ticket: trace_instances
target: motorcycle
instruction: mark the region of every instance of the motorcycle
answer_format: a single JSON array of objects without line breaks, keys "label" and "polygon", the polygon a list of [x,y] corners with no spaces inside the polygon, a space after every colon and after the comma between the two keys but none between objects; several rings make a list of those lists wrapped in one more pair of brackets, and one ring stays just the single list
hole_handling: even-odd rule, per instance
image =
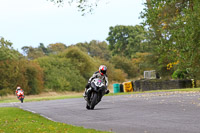
[{"label": "motorcycle", "polygon": [[24,92],[20,90],[17,92],[17,96],[18,98],[21,102],[22,103],[23,103],[24,97]]},{"label": "motorcycle", "polygon": [[93,110],[96,105],[100,102],[103,96],[104,94],[105,96],[105,86],[102,80],[98,78],[96,78],[92,80],[91,85],[88,89],[87,92],[87,96],[85,98],[86,102],[87,100],[86,107],[89,111],[90,109]]}]

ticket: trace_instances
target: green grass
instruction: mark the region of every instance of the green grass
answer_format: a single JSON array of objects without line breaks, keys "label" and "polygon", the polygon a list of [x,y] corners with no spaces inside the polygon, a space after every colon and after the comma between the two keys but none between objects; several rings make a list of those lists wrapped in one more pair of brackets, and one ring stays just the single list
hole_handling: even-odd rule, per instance
[{"label": "green grass", "polygon": [[[159,92],[176,92],[174,91],[183,92],[188,92],[192,91],[196,92],[200,92],[200,88],[187,88],[185,89],[179,89],[163,90],[158,90],[146,91],[136,92],[132,92],[116,93],[111,93],[105,96],[123,95],[130,94],[148,93]],[[82,94],[79,95],[77,95],[73,96],[75,95],[69,96],[70,95],[65,96],[61,95],[63,96],[48,96],[44,97],[30,98],[26,98],[26,96],[24,102],[40,101],[51,100],[62,99],[77,98],[81,98],[82,96]],[[0,100],[0,103],[7,103],[16,102],[20,102],[17,98],[13,99],[8,98],[4,98]]]},{"label": "green grass", "polygon": [[200,92],[200,88],[188,88],[184,89],[176,89],[162,90],[156,90],[146,91],[134,92],[130,92],[116,93],[111,93],[108,95],[112,96],[115,95],[119,95],[134,94],[147,93],[162,92]]},{"label": "green grass", "polygon": [[[78,98],[83,97],[81,95],[79,96],[49,96],[43,97],[29,98],[27,99],[25,96],[24,102],[40,101],[52,100],[61,99]],[[16,102],[20,102],[17,98],[16,96],[16,99],[13,99],[5,98],[1,100],[0,99],[0,103],[7,103]]]},{"label": "green grass", "polygon": [[30,112],[22,110],[22,109],[11,107],[4,107],[0,108],[0,133],[107,133],[109,132],[96,131],[98,130],[90,129],[86,129],[82,127],[78,127],[62,123],[56,122],[51,121],[37,114],[34,114]]}]

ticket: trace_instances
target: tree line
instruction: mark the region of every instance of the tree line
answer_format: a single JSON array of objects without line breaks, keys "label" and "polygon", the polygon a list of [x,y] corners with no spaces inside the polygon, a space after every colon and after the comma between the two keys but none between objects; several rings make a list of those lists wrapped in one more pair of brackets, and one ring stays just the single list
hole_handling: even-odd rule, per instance
[{"label": "tree line", "polygon": [[[149,67],[157,70],[163,77],[170,78],[171,76],[174,78],[188,78],[199,79],[200,72],[199,68],[200,62],[200,47],[199,43],[200,25],[200,1],[198,0],[147,0],[143,3],[145,7],[141,13],[140,17],[144,20],[143,22],[143,26],[146,30],[146,37],[143,41],[147,43],[150,49],[152,49],[147,60],[146,61],[145,65]],[[125,49],[132,49],[133,46],[135,47],[136,43],[132,44],[130,40],[126,40],[126,35],[122,33],[118,33],[116,28],[112,29],[112,26],[109,34],[113,34],[116,38],[114,40],[112,37],[108,39],[110,49],[112,49],[114,55],[120,48],[123,49],[123,57],[129,54]],[[71,3],[78,3],[77,7],[84,15],[86,10],[92,12],[94,6],[98,6],[98,2],[99,0],[95,0],[94,3],[90,1],[85,0],[77,1],[72,0]],[[69,2],[69,0],[49,0],[56,3],[60,3]],[[118,36],[124,36],[123,40],[118,40],[116,44],[115,40]],[[115,44],[116,48],[113,48],[113,44]],[[121,41],[123,42],[123,46],[121,45]],[[134,52],[133,50],[128,51],[130,52]],[[144,64],[141,65],[144,66]]]},{"label": "tree line", "polygon": [[[135,51],[140,50],[137,52],[145,52],[145,48],[143,40],[143,37],[136,37],[139,36],[144,36],[144,29],[140,25],[134,26],[128,26],[118,25],[110,28],[110,34],[107,40],[109,43],[115,40],[116,44],[112,43],[111,47],[107,42],[103,41],[103,42],[95,40],[88,42],[79,43],[67,46],[66,44],[60,43],[50,44],[46,46],[41,42],[38,47],[26,46],[22,47],[23,53],[19,53],[17,50],[13,49],[11,42],[1,38],[0,45],[0,70],[1,74],[0,79],[0,95],[13,94],[17,86],[19,85],[24,89],[26,94],[38,94],[44,91],[83,91],[88,80],[93,73],[98,70],[98,68],[102,63],[108,67],[108,73],[109,81],[123,82],[127,79],[134,78],[138,76],[139,69],[138,64],[134,62],[132,57],[137,56],[138,61],[142,56]],[[136,46],[129,49],[134,51],[133,53],[129,52],[126,55],[122,54],[125,50],[123,44],[128,45],[130,43],[135,43],[137,42]],[[124,36],[118,36],[117,34],[113,34],[113,30],[120,33],[127,34]],[[134,27],[138,30],[137,32],[132,29]],[[122,39],[125,37],[126,35],[126,39]],[[128,50],[126,47],[126,52]],[[117,45],[120,43],[120,46]]]},{"label": "tree line", "polygon": [[42,42],[36,47],[26,46],[22,47],[23,54],[20,53],[13,48],[11,42],[1,38],[0,43],[0,95],[4,95],[8,93],[13,93],[17,85],[20,85],[24,89],[26,94],[37,94],[43,91],[49,90],[56,91],[79,91],[83,90],[88,79],[92,75],[94,71],[97,71],[100,64],[105,64],[108,68],[109,81],[123,82],[127,79],[132,79],[141,76],[144,70],[156,70],[163,79],[199,79],[200,72],[199,68],[200,62],[200,20],[200,2],[196,0],[147,0],[145,4],[145,8],[141,13],[141,18],[144,20],[142,25],[130,26],[118,25],[110,27],[106,41],[100,42],[102,41],[93,40],[89,42],[82,42],[72,45],[68,45],[61,43],[49,44],[46,48]]}]

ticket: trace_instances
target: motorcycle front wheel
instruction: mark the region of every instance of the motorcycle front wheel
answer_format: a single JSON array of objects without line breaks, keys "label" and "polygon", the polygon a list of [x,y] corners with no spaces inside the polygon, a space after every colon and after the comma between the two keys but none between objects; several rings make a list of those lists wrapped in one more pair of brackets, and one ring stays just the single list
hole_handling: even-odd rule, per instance
[{"label": "motorcycle front wheel", "polygon": [[88,109],[89,111],[90,107],[88,104],[89,103],[86,103],[86,109]]},{"label": "motorcycle front wheel", "polygon": [[93,110],[97,102],[97,93],[93,92],[92,91],[91,98],[90,109],[92,109]]},{"label": "motorcycle front wheel", "polygon": [[21,103],[23,103],[23,98],[20,99]]}]

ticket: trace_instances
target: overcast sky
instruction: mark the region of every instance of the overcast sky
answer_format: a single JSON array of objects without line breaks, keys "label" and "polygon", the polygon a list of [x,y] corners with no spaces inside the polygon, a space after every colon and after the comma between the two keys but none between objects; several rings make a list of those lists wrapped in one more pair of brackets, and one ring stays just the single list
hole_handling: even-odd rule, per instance
[{"label": "overcast sky", "polygon": [[143,4],[144,0],[101,0],[97,7],[92,14],[88,14],[85,16],[81,16],[81,12],[78,12],[74,5],[70,6],[67,4],[62,7],[59,7],[51,2],[44,0],[0,0],[0,36],[12,42],[14,48],[20,51],[23,46],[28,46],[37,47],[40,43],[44,43],[46,47],[48,44],[60,42],[68,45],[75,44],[79,42],[90,42],[91,40],[95,40],[104,41],[108,37],[109,27],[119,25],[134,25],[139,24],[143,21],[139,17],[141,11],[143,10],[144,6]]}]

